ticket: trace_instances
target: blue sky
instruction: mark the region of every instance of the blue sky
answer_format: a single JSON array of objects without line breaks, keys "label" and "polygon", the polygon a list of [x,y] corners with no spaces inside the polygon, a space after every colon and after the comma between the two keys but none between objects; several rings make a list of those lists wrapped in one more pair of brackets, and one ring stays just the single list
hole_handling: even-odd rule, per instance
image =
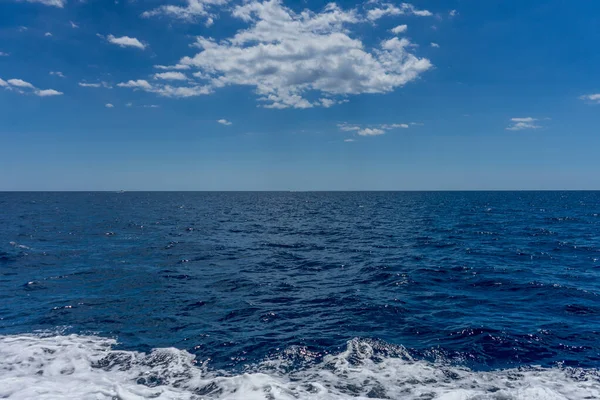
[{"label": "blue sky", "polygon": [[379,0],[366,2],[190,0],[39,0],[19,1],[0,1],[0,190],[386,190],[519,189],[600,189],[600,137],[598,130],[600,103],[600,2],[540,1],[421,0],[408,3]]}]

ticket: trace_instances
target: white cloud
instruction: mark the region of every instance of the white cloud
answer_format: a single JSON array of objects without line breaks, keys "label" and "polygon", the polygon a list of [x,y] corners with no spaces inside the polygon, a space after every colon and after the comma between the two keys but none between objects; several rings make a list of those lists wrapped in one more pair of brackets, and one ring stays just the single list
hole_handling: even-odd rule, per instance
[{"label": "white cloud", "polygon": [[158,108],[161,106],[152,104],[150,105],[143,105],[143,108]]},{"label": "white cloud", "polygon": [[[215,89],[232,85],[238,85],[254,87],[260,101],[270,108],[308,108],[316,106],[330,106],[337,96],[344,98],[350,95],[390,92],[414,80],[432,66],[427,58],[418,58],[410,52],[411,44],[407,39],[392,38],[369,50],[362,41],[351,36],[347,26],[365,21],[354,10],[344,11],[334,4],[329,4],[320,14],[307,10],[297,13],[282,5],[280,0],[270,0],[262,2],[254,0],[234,8],[231,15],[251,25],[246,29],[242,29],[228,39],[217,42],[209,38],[199,37],[195,45],[202,50],[194,56],[182,58],[179,64],[190,66],[199,70],[193,75],[206,83],[196,88],[194,95],[210,93]],[[408,5],[401,5],[405,13],[418,11]],[[316,96],[330,100],[310,100]]]},{"label": "white cloud", "polygon": [[385,16],[410,15],[425,17],[433,16],[433,13],[427,10],[419,10],[415,8],[412,4],[406,3],[401,3],[399,8],[395,4],[388,3],[378,4],[377,8],[374,8],[367,11],[367,19],[371,21],[375,21]]},{"label": "white cloud", "polygon": [[526,117],[524,118],[511,118],[509,126],[505,129],[508,130],[515,131],[529,129],[538,129],[543,128],[535,123],[539,120],[531,117]]},{"label": "white cloud", "polygon": [[580,97],[581,100],[583,100],[596,103],[600,103],[600,93],[596,94],[589,94],[581,96]]},{"label": "white cloud", "polygon": [[377,128],[362,128],[364,129],[360,129],[357,133],[361,136],[372,136],[381,135],[385,133],[385,130]]},{"label": "white cloud", "polygon": [[80,27],[78,26],[80,25],[78,25],[72,21],[69,21],[71,27],[75,29]]},{"label": "white cloud", "polygon": [[104,105],[106,106],[104,107],[109,108],[114,108],[114,105],[110,103],[108,103]]},{"label": "white cloud", "polygon": [[205,26],[211,26],[216,16],[208,11],[213,7],[225,5],[230,0],[186,0],[187,6],[164,5],[152,10],[144,12],[141,16],[146,18],[156,16],[166,16],[178,19],[187,22],[193,22],[200,18],[206,18]]},{"label": "white cloud", "polygon": [[58,71],[52,71],[48,73],[51,75],[56,76],[57,76],[61,78],[65,78],[64,74],[62,72]]},{"label": "white cloud", "polygon": [[458,15],[459,14],[457,10],[454,9],[450,11],[449,14],[450,17],[454,17]]},{"label": "white cloud", "polygon": [[82,87],[93,88],[99,88],[101,87],[111,89],[112,87],[109,83],[102,81],[103,82],[91,83],[83,82],[79,82],[78,85]]},{"label": "white cloud", "polygon": [[409,125],[407,124],[403,123],[401,124],[384,124],[380,125],[380,128],[386,130],[396,129],[400,128],[405,129],[409,128]]},{"label": "white cloud", "polygon": [[347,132],[351,132],[355,131],[358,135],[363,136],[370,136],[383,135],[387,131],[395,129],[405,129],[409,128],[409,124],[402,123],[386,124],[382,124],[367,126],[363,126],[356,124],[341,123],[337,125],[340,130]]},{"label": "white cloud", "polygon": [[154,68],[162,70],[187,70],[191,68],[189,65],[176,64],[176,65],[169,66],[161,65],[154,65]]},{"label": "white cloud", "polygon": [[216,121],[219,122],[217,123],[228,126],[233,124],[229,121],[225,119],[220,119]]},{"label": "white cloud", "polygon": [[150,91],[152,89],[152,85],[145,80],[129,80],[128,82],[122,83],[117,84],[118,87],[141,89]]},{"label": "white cloud", "polygon": [[130,103],[126,103],[126,107],[132,107],[133,105],[133,103],[129,102]]},{"label": "white cloud", "polygon": [[430,46],[434,48],[439,48],[440,46],[439,44],[432,42],[431,41]]},{"label": "white cloud", "polygon": [[408,27],[408,26],[404,24],[405,25],[399,25],[392,29],[391,30],[392,33],[397,34],[403,33],[407,31]]},{"label": "white cloud", "polygon": [[171,80],[175,80],[184,81],[188,79],[186,75],[180,72],[169,71],[171,72],[157,73],[153,75],[154,79]]},{"label": "white cloud", "polygon": [[7,82],[11,85],[15,87],[33,89],[35,89],[35,87],[30,83],[20,79],[9,79]]},{"label": "white cloud", "polygon": [[9,53],[1,52],[0,50],[0,57],[7,56],[9,56]]},{"label": "white cloud", "polygon": [[111,34],[106,37],[106,39],[108,42],[119,46],[123,48],[128,47],[133,47],[138,48],[143,50],[147,47],[136,38],[126,36],[120,37],[116,37]]},{"label": "white cloud", "polygon": [[169,85],[158,84],[154,85],[145,80],[131,80],[127,82],[117,84],[118,87],[137,89],[158,94],[165,97],[183,98],[209,94],[212,92],[211,87],[195,85],[197,86],[181,87],[176,87]]},{"label": "white cloud", "polygon": [[57,7],[62,8],[64,7],[67,2],[66,0],[24,0],[31,3],[39,3],[44,5]]},{"label": "white cloud", "polygon": [[344,142],[353,142],[356,140],[354,139],[348,138],[350,139],[345,139]]},{"label": "white cloud", "polygon": [[63,95],[63,93],[59,91],[52,89],[47,89],[43,90],[36,90],[35,93],[38,96],[43,97],[56,96]]},{"label": "white cloud", "polygon": [[32,93],[41,97],[53,96],[62,95],[63,93],[53,89],[47,89],[41,90],[37,88],[32,84],[28,82],[21,79],[10,79],[6,81],[0,78],[0,87],[4,87],[5,89],[12,90],[20,94],[28,94]]},{"label": "white cloud", "polygon": [[47,37],[52,37],[53,36],[52,33],[48,32],[47,32],[43,35]]},{"label": "white cloud", "polygon": [[338,127],[340,130],[349,132],[350,131],[357,131],[361,130],[361,127],[357,125],[352,125],[345,123],[341,123],[343,124],[338,124]]}]

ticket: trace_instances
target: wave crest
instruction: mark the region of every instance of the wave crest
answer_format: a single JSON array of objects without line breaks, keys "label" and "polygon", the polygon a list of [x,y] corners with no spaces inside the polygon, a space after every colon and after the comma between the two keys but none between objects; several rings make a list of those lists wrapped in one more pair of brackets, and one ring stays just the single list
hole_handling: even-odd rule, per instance
[{"label": "wave crest", "polygon": [[413,359],[404,348],[377,341],[357,339],[349,341],[344,351],[323,357],[300,347],[291,348],[239,374],[211,370],[188,352],[172,348],[156,349],[149,353],[114,350],[115,340],[96,336],[27,334],[23,335],[0,336],[0,398],[17,399],[60,399],[73,398],[86,400],[121,399],[163,399],[294,400],[315,399],[332,400],[353,398],[360,399],[479,400],[572,400],[600,398],[600,375],[597,369],[551,368],[532,367],[484,372],[478,372],[443,362],[431,362]]}]

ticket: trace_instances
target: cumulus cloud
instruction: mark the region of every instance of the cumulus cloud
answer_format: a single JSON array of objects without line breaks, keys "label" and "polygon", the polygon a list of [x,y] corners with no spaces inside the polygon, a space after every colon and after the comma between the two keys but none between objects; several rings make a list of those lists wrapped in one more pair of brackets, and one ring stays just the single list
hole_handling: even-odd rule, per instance
[{"label": "cumulus cloud", "polygon": [[341,123],[337,125],[341,131],[350,132],[355,132],[361,136],[372,136],[383,135],[387,131],[397,129],[405,129],[409,128],[409,124],[402,123],[386,124],[381,124],[368,126],[364,126],[356,124]]},{"label": "cumulus cloud", "polygon": [[53,89],[47,89],[41,90],[37,88],[29,82],[25,81],[21,79],[9,79],[6,81],[0,78],[0,87],[3,87],[8,90],[13,90],[20,94],[27,94],[32,93],[38,96],[42,97],[62,95],[63,93]]},{"label": "cumulus cloud", "polygon": [[51,75],[56,76],[57,76],[61,78],[65,78],[64,74],[62,72],[58,71],[52,71],[48,73]]},{"label": "cumulus cloud", "polygon": [[167,5],[163,5],[155,9],[144,12],[141,16],[147,18],[157,16],[167,16],[187,22],[193,22],[204,17],[206,26],[212,25],[216,16],[210,12],[210,9],[216,6],[221,6],[226,4],[230,0],[186,0],[186,6]]},{"label": "cumulus cloud", "polygon": [[433,42],[429,44],[431,45],[430,46],[434,48],[438,48],[441,46],[438,44]]},{"label": "cumulus cloud", "polygon": [[144,50],[147,46],[136,38],[126,36],[120,37],[116,37],[111,34],[106,37],[106,39],[109,43],[117,45],[123,48],[128,47],[133,47],[138,48]]},{"label": "cumulus cloud", "polygon": [[538,119],[530,117],[526,117],[522,118],[511,118],[510,123],[506,130],[515,131],[523,130],[528,129],[538,129],[543,127],[536,124]]},{"label": "cumulus cloud", "polygon": [[450,17],[454,17],[458,15],[459,14],[457,10],[454,9],[450,11],[449,14]]},{"label": "cumulus cloud", "polygon": [[408,27],[408,26],[404,24],[405,25],[399,25],[395,27],[392,29],[391,30],[392,33],[397,34],[403,33],[407,31]]},{"label": "cumulus cloud", "polygon": [[[179,63],[199,70],[193,75],[206,83],[195,94],[206,94],[224,86],[237,85],[254,87],[260,101],[270,108],[308,108],[318,106],[331,106],[334,102],[342,102],[350,95],[390,92],[416,79],[432,66],[427,58],[419,58],[410,52],[412,45],[407,39],[392,38],[384,40],[370,50],[362,41],[351,36],[348,26],[365,21],[355,10],[344,11],[335,4],[328,4],[320,14],[307,10],[297,13],[282,5],[280,0],[252,1],[235,7],[232,12],[232,16],[250,24],[248,28],[238,31],[234,36],[218,42],[210,38],[198,37],[195,45],[202,50],[194,56],[182,58]],[[399,8],[405,13],[420,12],[405,3]]]},{"label": "cumulus cloud", "polygon": [[34,93],[38,96],[43,97],[56,96],[63,95],[63,93],[59,91],[52,89],[47,89],[43,90],[36,90]]},{"label": "cumulus cloud", "polygon": [[225,119],[221,119],[217,120],[218,123],[226,126],[232,125],[232,122],[229,121]]},{"label": "cumulus cloud", "polygon": [[407,3],[401,3],[399,7],[393,4],[389,3],[385,3],[383,4],[379,4],[374,8],[367,11],[367,19],[373,22],[383,17],[387,16],[410,15],[425,17],[433,16],[433,13],[427,10],[419,10],[411,4]]},{"label": "cumulus cloud", "polygon": [[581,100],[584,100],[590,102],[596,103],[600,103],[600,93],[596,93],[598,94],[589,94],[581,96],[580,97]]},{"label": "cumulus cloud", "polygon": [[93,83],[83,82],[79,82],[78,85],[82,87],[91,88],[101,88],[99,87],[108,88],[112,88],[112,86],[108,83],[103,81],[101,82]]},{"label": "cumulus cloud", "polygon": [[53,36],[52,33],[48,32],[47,32],[43,35],[46,37],[52,37]]},{"label": "cumulus cloud", "polygon": [[114,108],[114,105],[110,103],[108,103],[104,105],[106,106],[104,107],[109,108]]},{"label": "cumulus cloud", "polygon": [[171,80],[175,80],[184,81],[188,79],[186,75],[180,72],[170,71],[171,72],[157,73],[153,75],[154,79]]},{"label": "cumulus cloud", "polygon": [[24,0],[30,3],[39,3],[48,6],[52,6],[60,8],[62,8],[66,5],[67,1],[68,0]]}]

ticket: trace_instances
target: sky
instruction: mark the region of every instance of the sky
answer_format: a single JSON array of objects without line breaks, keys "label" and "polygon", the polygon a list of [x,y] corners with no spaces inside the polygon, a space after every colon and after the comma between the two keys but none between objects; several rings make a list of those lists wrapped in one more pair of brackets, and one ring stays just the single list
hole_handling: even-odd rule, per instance
[{"label": "sky", "polygon": [[315,0],[1,0],[0,5],[0,190],[515,190],[600,189],[600,29],[600,2],[556,0],[416,0],[411,3],[382,0],[328,2]]}]

